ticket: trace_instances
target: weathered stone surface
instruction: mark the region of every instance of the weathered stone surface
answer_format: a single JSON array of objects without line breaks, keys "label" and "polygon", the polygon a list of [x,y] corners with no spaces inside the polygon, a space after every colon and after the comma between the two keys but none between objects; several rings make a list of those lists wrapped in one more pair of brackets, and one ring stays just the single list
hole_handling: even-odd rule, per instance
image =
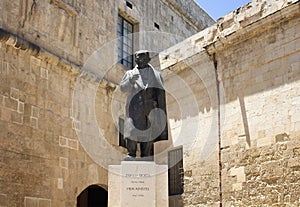
[{"label": "weathered stone surface", "polygon": [[[157,151],[164,152],[165,147],[184,146],[184,194],[170,199],[171,206],[219,206],[221,197],[223,206],[299,206],[300,181],[300,121],[299,109],[300,105],[299,34],[299,0],[265,1],[252,2],[221,18],[216,24],[161,53],[159,65],[168,69],[163,71],[167,93],[168,112],[171,136],[168,142],[155,146]],[[94,150],[99,155],[108,143],[118,152],[125,153],[118,146],[116,121],[112,116],[118,117],[122,111],[123,98],[114,84],[104,81],[99,84],[91,74],[80,80],[89,83],[84,86],[90,89],[97,88],[95,110],[84,105],[84,120],[78,120],[81,112],[72,98],[81,67],[93,52],[116,37],[116,23],[118,12],[139,24],[139,31],[156,31],[152,23],[158,23],[162,32],[174,33],[185,38],[197,32],[198,26],[192,20],[199,10],[189,1],[131,1],[133,8],[128,8],[125,1],[79,1],[75,0],[35,1],[0,1],[0,27],[13,34],[0,40],[0,136],[1,142],[0,173],[0,206],[26,206],[31,207],[76,206],[76,198],[87,186],[95,184],[107,189],[107,172],[79,143],[77,131],[88,140],[92,139],[95,133],[101,131],[106,141],[102,143],[103,148]],[[117,82],[121,77],[122,67],[116,66],[107,74],[108,80]],[[141,36],[140,47],[155,47],[160,43]],[[110,164],[120,162],[110,154],[102,153],[99,159]],[[93,119],[97,118],[99,129],[80,133]],[[211,22],[204,13],[193,20],[208,26]],[[90,94],[84,94],[84,101],[92,100]],[[37,54],[30,42],[39,47]],[[167,163],[166,155],[159,162]],[[22,46],[31,48],[28,53]],[[176,44],[180,38],[172,40]]]},{"label": "weathered stone surface", "polygon": [[[0,139],[1,143],[0,174],[0,206],[49,207],[76,207],[77,196],[90,185],[98,185],[107,190],[107,169],[100,163],[119,164],[119,160],[109,153],[103,153],[107,143],[115,153],[125,156],[125,150],[118,147],[118,130],[115,118],[122,112],[124,99],[117,91],[115,83],[119,82],[124,72],[124,67],[118,64],[107,73],[106,78],[100,82],[90,74],[86,74],[85,80],[80,80],[79,76],[86,61],[95,51],[107,43],[116,39],[118,14],[122,15],[135,24],[135,32],[149,31],[177,36],[169,39],[163,48],[170,46],[210,25],[214,22],[209,16],[198,7],[191,7],[190,2],[167,0],[141,1],[137,0],[130,1],[133,8],[129,8],[123,0],[98,1],[94,0],[64,0],[42,1],[21,0],[11,1],[5,0],[0,2]],[[94,95],[84,94],[84,98],[78,101],[84,102],[95,96],[95,108],[85,107],[83,112],[79,110],[73,98],[78,81],[87,81],[85,87],[98,90]],[[87,140],[94,139],[95,133],[100,131],[104,134],[100,147],[93,149],[101,157],[97,160],[81,146],[78,134],[82,135]],[[141,34],[134,50],[161,47],[161,42]],[[97,119],[98,125],[97,130],[83,130],[86,125],[91,125],[93,119]],[[113,50],[100,61],[105,61],[111,57],[117,57],[117,50]],[[159,30],[154,27],[154,23],[159,24]],[[77,120],[81,116],[85,120]]]},{"label": "weathered stone surface", "polygon": [[[192,123],[199,119],[199,128],[201,132],[196,138],[191,151],[188,145],[182,145],[187,149],[184,157],[185,163],[185,181],[184,206],[213,206],[220,201],[222,195],[222,206],[299,206],[299,196],[295,196],[299,191],[299,163],[299,102],[300,79],[299,66],[299,50],[295,48],[299,43],[299,1],[271,1],[254,1],[218,20],[216,24],[172,47],[160,54],[160,59],[165,69],[166,83],[175,87],[168,99],[170,118],[176,117],[170,124],[172,131],[172,136],[176,137],[181,132],[182,122]],[[185,110],[185,104],[191,102],[190,96],[197,97],[195,103],[199,108],[198,114],[190,110],[185,114],[181,112]],[[180,85],[175,76],[180,77],[187,86]],[[215,144],[215,148],[208,148],[207,140]],[[195,136],[189,131],[184,134],[188,138]],[[205,160],[200,160],[204,152],[208,154]],[[216,124],[208,125],[212,120]],[[210,84],[205,84],[208,78]],[[187,87],[193,93],[188,93]],[[219,150],[220,156],[212,156],[218,154]],[[218,111],[220,115],[216,117]]]}]

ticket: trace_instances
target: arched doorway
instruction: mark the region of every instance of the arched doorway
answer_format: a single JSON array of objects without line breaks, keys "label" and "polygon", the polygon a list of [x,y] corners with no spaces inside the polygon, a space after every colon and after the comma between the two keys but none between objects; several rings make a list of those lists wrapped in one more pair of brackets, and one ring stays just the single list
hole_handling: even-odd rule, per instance
[{"label": "arched doorway", "polygon": [[99,186],[95,185],[91,185],[83,191],[81,193],[77,198],[77,207],[107,207],[108,195],[107,191]]}]

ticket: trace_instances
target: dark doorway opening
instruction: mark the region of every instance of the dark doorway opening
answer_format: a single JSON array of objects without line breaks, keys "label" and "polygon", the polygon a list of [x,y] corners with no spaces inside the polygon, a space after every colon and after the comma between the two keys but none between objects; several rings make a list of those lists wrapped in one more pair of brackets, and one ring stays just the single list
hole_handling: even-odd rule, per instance
[{"label": "dark doorway opening", "polygon": [[107,207],[108,199],[108,195],[107,191],[99,186],[95,185],[92,185],[85,189],[77,198],[77,207]]}]

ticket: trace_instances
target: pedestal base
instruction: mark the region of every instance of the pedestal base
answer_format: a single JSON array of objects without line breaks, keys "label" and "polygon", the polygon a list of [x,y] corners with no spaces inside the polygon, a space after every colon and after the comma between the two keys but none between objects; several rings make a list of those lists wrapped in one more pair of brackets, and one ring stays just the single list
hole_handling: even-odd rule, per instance
[{"label": "pedestal base", "polygon": [[124,161],[119,165],[113,165],[109,166],[108,183],[108,207],[168,207],[168,165],[156,165],[155,162],[143,161]]}]

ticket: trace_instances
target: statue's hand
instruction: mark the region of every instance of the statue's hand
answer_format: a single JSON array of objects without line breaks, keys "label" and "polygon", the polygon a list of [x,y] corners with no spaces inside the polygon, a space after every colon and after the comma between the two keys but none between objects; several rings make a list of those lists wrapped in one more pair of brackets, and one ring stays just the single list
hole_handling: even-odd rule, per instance
[{"label": "statue's hand", "polygon": [[139,74],[134,74],[131,78],[131,80],[135,82],[139,77]]},{"label": "statue's hand", "polygon": [[129,81],[132,83],[136,83],[134,82],[139,78],[139,74],[135,73],[131,72],[133,73],[130,73]]}]

